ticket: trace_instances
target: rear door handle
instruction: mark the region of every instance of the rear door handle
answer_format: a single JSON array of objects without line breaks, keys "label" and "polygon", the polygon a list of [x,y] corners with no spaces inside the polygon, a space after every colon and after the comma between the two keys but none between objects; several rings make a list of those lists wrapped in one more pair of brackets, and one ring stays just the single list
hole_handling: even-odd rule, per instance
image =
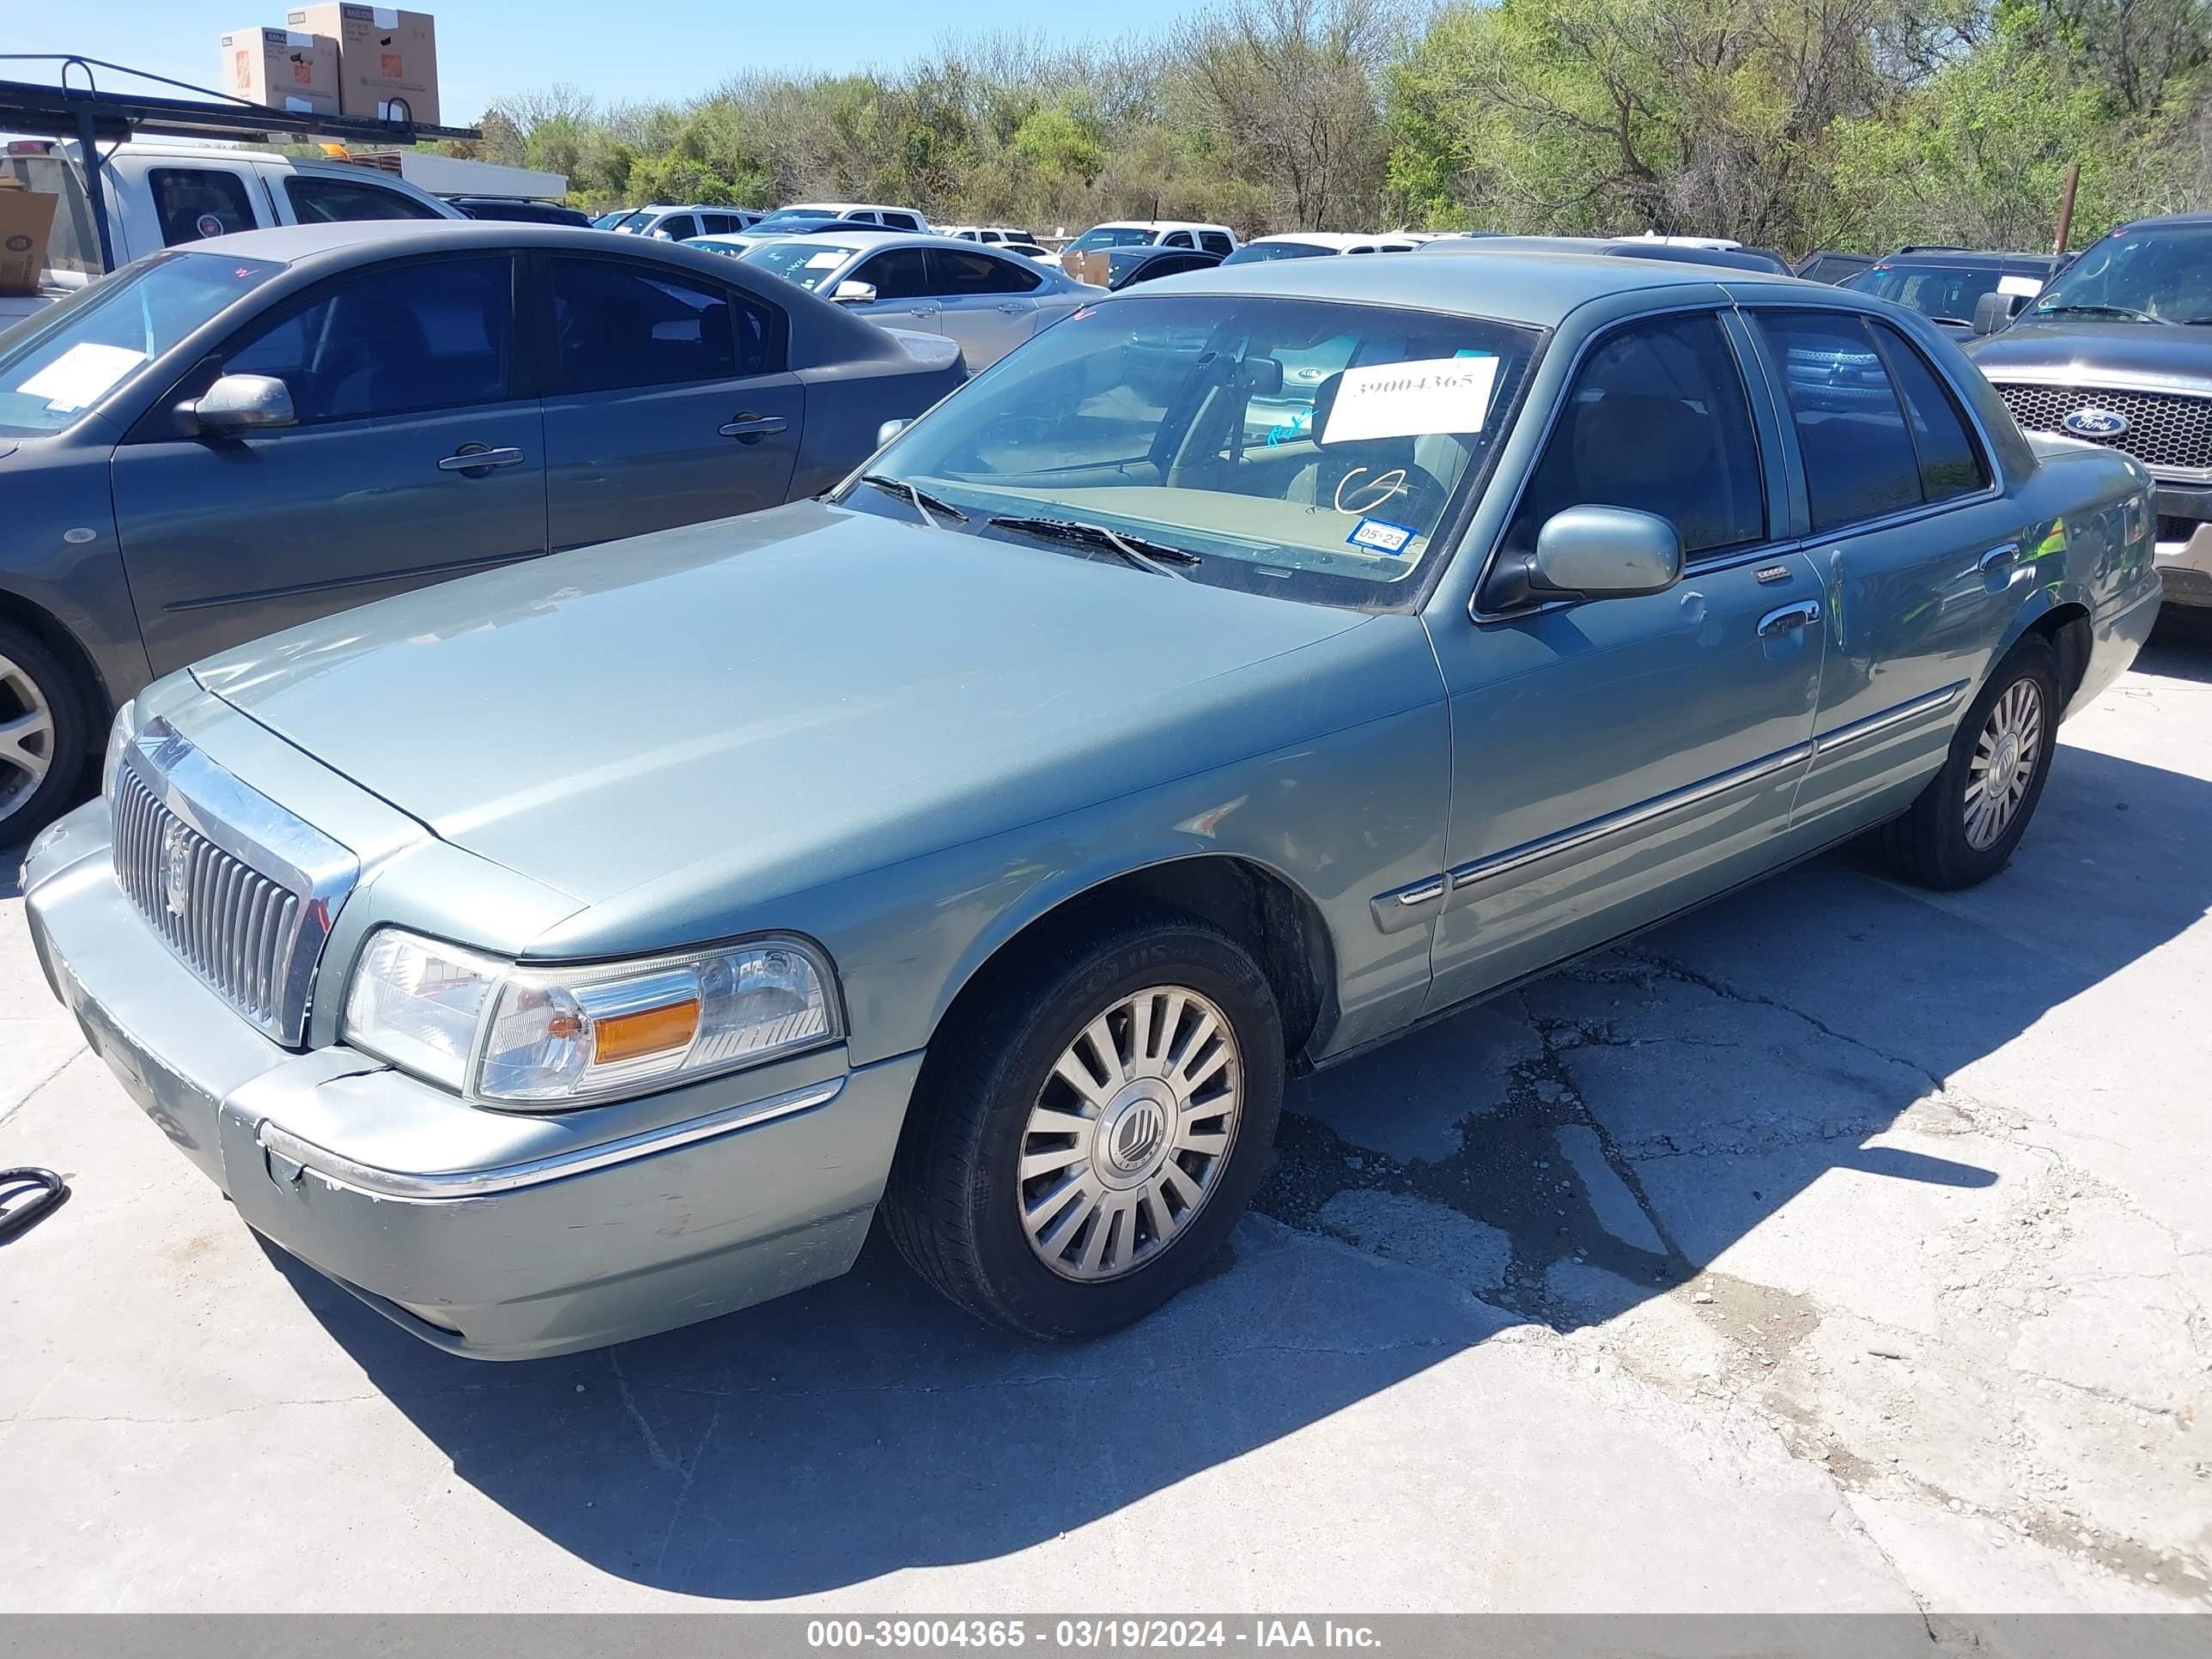
[{"label": "rear door handle", "polygon": [[1977,562],[1977,568],[1979,573],[1986,574],[2011,565],[2017,561],[2021,550],[2019,543],[2014,540],[1991,548],[1980,556]]},{"label": "rear door handle", "polygon": [[477,473],[522,464],[526,459],[523,451],[516,447],[492,447],[479,444],[465,444],[454,453],[441,459],[436,464],[438,470],[449,472]]},{"label": "rear door handle", "polygon": [[1028,308],[1021,302],[1000,302],[997,307],[998,311],[1012,314],[1018,314]]},{"label": "rear door handle", "polygon": [[1758,635],[1766,637],[1773,637],[1819,623],[1822,611],[1818,602],[1808,600],[1779,608],[1763,616],[1758,625]]},{"label": "rear door handle", "polygon": [[787,431],[788,422],[784,417],[744,413],[719,428],[720,435],[738,439],[741,442],[754,443],[767,436]]}]

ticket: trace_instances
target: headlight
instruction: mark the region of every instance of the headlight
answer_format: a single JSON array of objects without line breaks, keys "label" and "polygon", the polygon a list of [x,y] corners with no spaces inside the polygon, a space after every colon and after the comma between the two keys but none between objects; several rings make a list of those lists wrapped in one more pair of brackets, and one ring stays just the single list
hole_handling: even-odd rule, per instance
[{"label": "headlight", "polygon": [[561,969],[519,966],[392,928],[374,933],[356,969],[346,1000],[343,1033],[347,1042],[484,1103],[556,1109],[620,1097],[752,1065],[834,1038],[840,1028],[827,966],[811,946],[781,938],[631,963]]},{"label": "headlight", "polygon": [[112,799],[115,780],[125,749],[136,730],[135,699],[125,702],[117,713],[109,732],[103,763],[101,789],[103,799]]}]

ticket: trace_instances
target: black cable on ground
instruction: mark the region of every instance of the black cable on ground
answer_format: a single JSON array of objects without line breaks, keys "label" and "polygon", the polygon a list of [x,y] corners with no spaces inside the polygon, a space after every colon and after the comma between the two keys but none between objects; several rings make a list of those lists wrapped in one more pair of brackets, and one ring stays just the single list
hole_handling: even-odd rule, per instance
[{"label": "black cable on ground", "polygon": [[70,1190],[59,1175],[46,1169],[27,1166],[0,1170],[0,1243],[4,1243],[24,1231],[58,1209],[69,1198]]}]

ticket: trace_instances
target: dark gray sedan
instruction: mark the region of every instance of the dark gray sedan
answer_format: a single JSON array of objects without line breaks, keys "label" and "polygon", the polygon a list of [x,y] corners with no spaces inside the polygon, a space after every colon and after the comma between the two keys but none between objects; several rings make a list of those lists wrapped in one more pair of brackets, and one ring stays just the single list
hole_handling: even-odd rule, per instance
[{"label": "dark gray sedan", "polygon": [[873,451],[883,422],[919,415],[965,377],[957,345],[937,336],[889,332],[768,273],[658,241],[517,223],[423,222],[308,225],[214,238],[144,259],[0,336],[0,846],[26,836],[64,805],[112,711],[151,678],[216,650],[414,586],[541,554],[777,505],[825,489]]}]

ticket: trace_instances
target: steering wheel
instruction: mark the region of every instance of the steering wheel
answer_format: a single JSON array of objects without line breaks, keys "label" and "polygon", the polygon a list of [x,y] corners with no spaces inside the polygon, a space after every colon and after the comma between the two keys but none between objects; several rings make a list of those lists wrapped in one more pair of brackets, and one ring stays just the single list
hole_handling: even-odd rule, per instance
[{"label": "steering wheel", "polygon": [[1338,513],[1352,517],[1379,517],[1395,522],[1432,525],[1441,513],[1449,493],[1443,483],[1425,468],[1411,464],[1389,467],[1353,466],[1340,476],[1334,491],[1332,505]]}]

